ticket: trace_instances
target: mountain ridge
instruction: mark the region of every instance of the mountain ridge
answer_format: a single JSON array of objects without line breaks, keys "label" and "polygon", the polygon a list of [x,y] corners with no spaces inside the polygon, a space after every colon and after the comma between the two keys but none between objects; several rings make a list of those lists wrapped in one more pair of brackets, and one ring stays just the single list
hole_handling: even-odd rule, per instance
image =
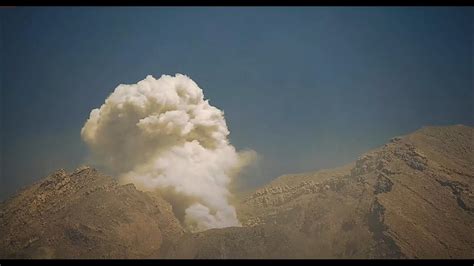
[{"label": "mountain ridge", "polygon": [[[160,258],[472,258],[474,253],[474,237],[471,230],[474,219],[474,163],[473,142],[474,128],[462,125],[423,127],[412,133],[392,138],[388,143],[362,154],[356,161],[340,167],[298,174],[283,175],[237,200],[236,208],[243,227],[213,229],[193,234],[186,232],[175,217],[171,206],[157,193],[139,191],[132,184],[120,185],[111,177],[104,176],[94,169],[87,167],[80,168],[70,174],[60,170],[26,188],[0,204],[0,257],[63,257],[86,258],[92,257],[127,258],[139,257]],[[43,212],[55,218],[50,226],[43,222],[48,219]],[[94,212],[94,204],[100,204],[105,208]],[[117,221],[110,224],[103,217]],[[102,233],[97,233],[97,224],[101,227]],[[54,232],[52,226],[62,229]],[[97,251],[88,250],[92,245]],[[84,214],[79,218],[75,212]],[[146,231],[142,235],[135,232]]]}]

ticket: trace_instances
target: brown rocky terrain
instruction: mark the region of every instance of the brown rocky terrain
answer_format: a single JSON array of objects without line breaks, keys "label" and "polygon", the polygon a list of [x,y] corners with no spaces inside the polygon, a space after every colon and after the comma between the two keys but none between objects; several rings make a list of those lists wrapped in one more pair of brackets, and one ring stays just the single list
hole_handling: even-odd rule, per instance
[{"label": "brown rocky terrain", "polygon": [[311,173],[282,176],[242,200],[238,210],[244,227],[239,228],[212,230],[191,236],[186,235],[171,255],[175,257],[282,258],[474,258],[474,252],[474,161],[473,144],[474,128],[457,125],[446,127],[426,127],[406,136],[393,138],[386,144],[361,156],[356,162],[339,168]]},{"label": "brown rocky terrain", "polygon": [[158,258],[166,248],[174,243],[183,231],[178,221],[174,216],[170,205],[157,195],[136,190],[132,184],[121,186],[113,178],[103,175],[91,168],[83,167],[71,173],[60,170],[26,189],[5,202],[0,207],[0,258]]},{"label": "brown rocky terrain", "polygon": [[213,258],[474,258],[474,138],[474,128],[460,125],[443,127],[425,127],[409,135],[393,138],[386,144],[363,155],[353,163],[337,168],[308,173],[282,176],[242,198],[237,208],[243,227],[215,229],[193,234],[185,232],[173,215],[171,206],[158,195],[139,191],[132,185],[119,186],[112,178],[104,176],[90,168],[79,169],[69,175],[61,170],[21,192],[0,206],[0,257],[118,257]]}]

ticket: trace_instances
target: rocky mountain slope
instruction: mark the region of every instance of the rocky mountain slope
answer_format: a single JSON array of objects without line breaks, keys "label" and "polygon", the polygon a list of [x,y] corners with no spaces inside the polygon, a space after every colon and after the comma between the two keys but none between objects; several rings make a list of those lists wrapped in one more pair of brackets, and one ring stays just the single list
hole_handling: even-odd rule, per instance
[{"label": "rocky mountain slope", "polygon": [[92,168],[84,167],[70,173],[60,170],[35,184],[3,203],[0,207],[0,258],[155,258],[160,256],[166,248],[174,244],[184,231],[172,212],[171,205],[157,195],[136,190],[132,184],[121,186],[112,178],[104,175]]},{"label": "rocky mountain slope", "polygon": [[396,137],[384,146],[364,154],[354,163],[339,168],[303,174],[282,176],[244,199],[239,207],[239,216],[245,227],[228,229],[212,230],[191,236],[185,235],[179,245],[169,255],[173,257],[282,258],[290,257],[309,258],[474,258],[474,198],[473,191],[474,177],[473,128],[458,125],[447,127],[426,127],[404,137]]},{"label": "rocky mountain slope", "polygon": [[389,143],[363,155],[355,162],[338,168],[309,173],[283,176],[241,199],[237,208],[242,227],[215,229],[193,234],[185,232],[173,214],[171,206],[158,195],[139,191],[132,185],[119,186],[112,178],[104,176],[90,168],[79,169],[69,174],[61,170],[23,191],[0,206],[0,257],[66,257],[70,258],[97,257],[230,258],[474,258],[474,128],[460,125],[444,127],[426,127],[408,135],[391,139]]}]

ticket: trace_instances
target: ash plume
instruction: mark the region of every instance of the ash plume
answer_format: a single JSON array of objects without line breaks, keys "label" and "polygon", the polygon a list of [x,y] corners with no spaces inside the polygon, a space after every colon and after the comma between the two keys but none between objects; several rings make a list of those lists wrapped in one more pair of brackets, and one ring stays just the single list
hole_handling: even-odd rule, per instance
[{"label": "ash plume", "polygon": [[174,208],[182,210],[182,221],[190,231],[200,231],[212,228],[219,228],[240,225],[234,208],[229,202],[230,193],[229,186],[232,179],[257,154],[253,151],[238,152],[228,141],[229,131],[222,111],[211,105],[205,99],[202,91],[195,82],[185,75],[177,74],[173,77],[166,75],[156,79],[150,75],[136,84],[126,85],[119,85],[100,108],[92,110],[89,117],[81,131],[81,136],[90,148],[93,161],[117,175],[122,183],[133,183],[141,190],[160,190],[169,198]]}]

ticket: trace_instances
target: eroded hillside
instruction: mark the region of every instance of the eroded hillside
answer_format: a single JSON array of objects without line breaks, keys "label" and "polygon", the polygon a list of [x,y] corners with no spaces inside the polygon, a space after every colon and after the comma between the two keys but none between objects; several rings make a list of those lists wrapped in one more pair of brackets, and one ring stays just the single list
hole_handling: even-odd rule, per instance
[{"label": "eroded hillside", "polygon": [[112,178],[101,174],[95,169],[84,167],[70,173],[60,170],[29,187],[5,202],[0,207],[0,257],[25,258],[157,258],[182,235],[183,230],[172,212],[171,205],[155,194],[140,192],[132,184],[121,186]]},{"label": "eroded hillside", "polygon": [[325,258],[473,258],[474,250],[474,163],[473,142],[474,128],[458,125],[446,127],[425,127],[409,135],[393,138],[386,144],[363,155],[355,162],[339,168],[322,170],[317,172],[283,176],[242,198],[237,208],[242,227],[215,229],[193,234],[185,232],[174,215],[171,206],[156,193],[141,192],[132,185],[118,185],[115,180],[87,167],[78,169],[71,174],[60,170],[17,194],[0,206],[0,257],[87,258]]},{"label": "eroded hillside", "polygon": [[[194,237],[195,246],[190,245],[192,237],[185,237],[185,245],[177,248],[173,256],[178,257],[183,254],[189,257],[217,257],[225,253],[229,257],[254,257],[261,258],[282,257],[337,258],[472,258],[474,253],[474,206],[473,185],[474,181],[473,128],[459,125],[447,127],[426,127],[406,136],[393,138],[384,146],[362,155],[355,163],[339,168],[312,173],[284,176],[279,178],[242,200],[238,215],[246,227],[237,229],[226,229],[204,233]],[[264,249],[254,249],[254,246],[264,246],[271,242],[279,252],[271,253]],[[244,249],[239,254],[235,250]]]}]

